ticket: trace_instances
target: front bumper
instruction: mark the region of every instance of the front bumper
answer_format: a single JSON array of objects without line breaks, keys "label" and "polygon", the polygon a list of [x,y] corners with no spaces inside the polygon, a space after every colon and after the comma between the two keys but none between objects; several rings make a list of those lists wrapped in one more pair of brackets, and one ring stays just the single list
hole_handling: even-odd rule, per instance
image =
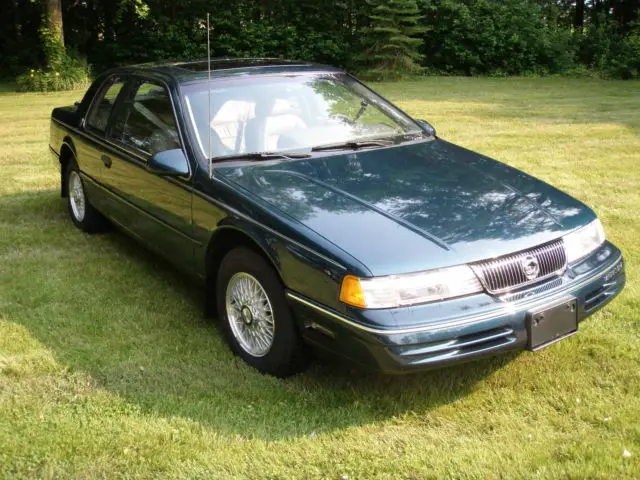
[{"label": "front bumper", "polygon": [[566,297],[576,297],[579,323],[600,308],[622,291],[625,284],[625,269],[621,252],[608,241],[601,247],[588,257],[569,267],[563,276],[550,280],[527,289],[514,291],[500,297],[483,294],[429,304],[385,310],[365,310],[351,309],[344,313],[338,312],[294,292],[287,292],[290,304],[303,329],[305,339],[315,347],[366,367],[390,373],[402,373],[454,364],[511,350],[521,350],[527,347],[526,315],[532,310],[543,309]]}]

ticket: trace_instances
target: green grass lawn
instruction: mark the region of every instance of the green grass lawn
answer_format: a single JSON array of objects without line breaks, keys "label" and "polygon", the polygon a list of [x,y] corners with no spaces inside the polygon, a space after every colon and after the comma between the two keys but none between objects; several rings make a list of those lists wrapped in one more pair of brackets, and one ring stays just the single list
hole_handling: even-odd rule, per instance
[{"label": "green grass lawn", "polygon": [[616,301],[581,325],[578,335],[540,352],[506,356],[425,374],[392,378],[347,371],[337,365],[316,365],[308,372],[284,381],[262,376],[231,355],[215,326],[202,317],[202,290],[118,232],[90,237],[73,228],[58,192],[58,176],[47,153],[50,108],[78,100],[83,93],[23,94],[0,91],[0,470],[0,478],[109,478],[122,477],[290,479],[373,479],[565,477],[592,478],[640,477],[640,289],[635,279],[640,272],[640,83],[555,79],[501,79],[431,78],[418,82],[376,85],[380,91],[415,117],[431,120],[442,137],[514,165],[555,185],[586,202],[600,215],[609,238],[623,250],[627,261],[628,287]]}]

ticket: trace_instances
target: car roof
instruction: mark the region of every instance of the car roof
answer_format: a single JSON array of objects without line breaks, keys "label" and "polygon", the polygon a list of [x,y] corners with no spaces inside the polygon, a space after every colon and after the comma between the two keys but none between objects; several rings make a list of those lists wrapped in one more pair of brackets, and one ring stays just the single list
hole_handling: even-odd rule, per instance
[{"label": "car roof", "polygon": [[[344,70],[334,67],[310,62],[269,58],[211,58],[211,79],[243,75],[276,74],[281,74],[310,71],[333,72],[333,74]],[[113,69],[110,73],[149,73],[171,78],[180,83],[195,82],[207,79],[209,75],[208,59],[196,59],[198,60],[183,61],[154,62]]]}]

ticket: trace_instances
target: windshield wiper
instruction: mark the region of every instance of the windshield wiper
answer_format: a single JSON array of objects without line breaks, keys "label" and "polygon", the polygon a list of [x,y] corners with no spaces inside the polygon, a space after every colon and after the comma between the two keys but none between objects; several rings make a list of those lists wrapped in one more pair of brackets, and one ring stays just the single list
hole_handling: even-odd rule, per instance
[{"label": "windshield wiper", "polygon": [[301,159],[312,157],[309,153],[293,152],[286,153],[282,152],[255,152],[253,153],[246,153],[215,157],[211,160],[215,163],[237,160],[262,161],[276,159]]},{"label": "windshield wiper", "polygon": [[348,149],[355,150],[363,148],[376,147],[382,147],[389,146],[394,144],[394,142],[390,140],[371,140],[367,141],[354,141],[330,144],[313,147],[311,150],[313,152],[332,150]]},{"label": "windshield wiper", "polygon": [[370,105],[369,104],[366,100],[362,100],[361,102],[361,106],[359,110],[355,116],[352,121],[353,123],[357,122],[364,113],[368,107]]}]

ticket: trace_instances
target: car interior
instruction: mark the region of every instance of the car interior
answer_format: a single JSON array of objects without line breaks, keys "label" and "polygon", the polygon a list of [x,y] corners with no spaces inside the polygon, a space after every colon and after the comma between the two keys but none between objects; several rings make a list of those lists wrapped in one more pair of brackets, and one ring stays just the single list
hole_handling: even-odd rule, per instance
[{"label": "car interior", "polygon": [[[265,95],[254,98],[243,96],[226,96],[218,95],[213,101],[212,115],[210,124],[213,156],[221,156],[252,152],[272,151],[285,148],[294,148],[290,141],[286,141],[296,130],[308,128],[300,102],[295,97],[285,98]],[[188,106],[197,126],[208,125],[208,111],[206,102],[188,102]],[[197,133],[203,152],[208,141],[207,132],[200,128]]]}]

